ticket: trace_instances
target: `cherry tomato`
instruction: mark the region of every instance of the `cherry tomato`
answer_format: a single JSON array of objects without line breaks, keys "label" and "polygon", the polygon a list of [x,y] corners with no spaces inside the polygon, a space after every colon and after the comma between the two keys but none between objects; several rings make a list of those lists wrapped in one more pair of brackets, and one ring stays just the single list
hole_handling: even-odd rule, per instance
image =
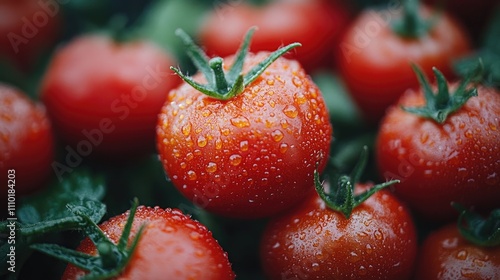
[{"label": "cherry tomato", "polygon": [[259,30],[253,40],[251,51],[256,52],[276,49],[281,46],[295,42],[300,42],[302,47],[291,52],[287,57],[297,59],[309,71],[322,66],[331,66],[326,63],[331,60],[332,49],[338,44],[340,37],[350,17],[350,13],[347,7],[338,1],[324,1],[320,0],[296,1],[271,1],[267,4],[260,6],[254,6],[241,1],[235,1],[227,3],[215,8],[206,18],[203,22],[199,34],[200,39],[209,54],[216,54],[223,57],[235,53],[245,32],[252,26],[257,26]]},{"label": "cherry tomato", "polygon": [[[397,104],[390,109],[381,124],[376,146],[378,166],[382,177],[398,179],[402,182],[394,187],[396,194],[418,213],[429,219],[436,220],[449,220],[457,214],[449,203],[456,202],[468,207],[473,206],[482,209],[492,209],[500,206],[500,146],[500,93],[491,88],[480,86],[476,88],[478,96],[470,98],[462,107],[453,113],[441,124],[402,110],[399,106],[416,107],[425,103],[422,91],[409,90],[401,98]],[[457,83],[449,85],[450,91],[457,88]]]},{"label": "cherry tomato", "polygon": [[[129,241],[134,238],[141,225],[146,225],[131,260],[117,279],[211,279],[218,280],[235,278],[227,255],[223,250],[207,228],[198,222],[191,219],[179,210],[175,209],[162,209],[158,207],[153,208],[140,206],[135,214]],[[114,217],[100,225],[103,232],[116,244],[120,238],[128,217],[129,211],[123,214]],[[78,279],[86,273],[72,265],[68,265],[61,279]],[[87,238],[78,246],[77,251],[87,254],[94,255],[98,252],[91,240]]]},{"label": "cherry tomato", "polygon": [[5,84],[0,84],[0,172],[5,179],[5,183],[2,183],[2,198],[7,196],[7,186],[12,186],[15,195],[23,195],[34,191],[44,186],[51,173],[51,164],[54,159],[54,142],[51,125],[43,105],[31,101],[26,95],[15,88]]},{"label": "cherry tomato", "polygon": [[[339,68],[342,76],[350,93],[357,104],[367,123],[372,124],[377,124],[384,114],[387,107],[396,102],[407,88],[418,88],[418,82],[409,63],[414,63],[420,65],[425,73],[432,74],[432,67],[436,67],[442,71],[446,77],[453,77],[451,61],[466,54],[470,51],[469,40],[463,29],[445,13],[439,15],[435,22],[425,34],[410,38],[398,34],[392,27],[402,15],[400,9],[388,9],[382,10],[367,10],[361,13],[358,17],[348,28],[344,37],[340,44],[341,50],[338,54]],[[423,8],[419,11],[420,16],[428,17],[433,11]]]},{"label": "cherry tomato", "polygon": [[[381,190],[373,195],[353,210],[349,218],[327,207],[324,201],[316,194],[309,197],[301,205],[282,215],[271,220],[263,233],[260,251],[262,267],[269,279],[410,279],[417,252],[417,242],[416,231],[411,217],[407,209],[403,205],[393,194],[386,190]],[[355,193],[362,193],[374,184],[358,184],[355,189]]]},{"label": "cherry tomato", "polygon": [[429,235],[424,241],[419,250],[419,255],[416,270],[416,280],[453,279],[472,279],[491,280],[500,278],[500,246],[488,248],[484,247],[480,247],[469,242],[460,235],[456,224],[450,224],[439,229]]},{"label": "cherry tomato", "polygon": [[45,75],[41,89],[41,98],[45,104],[59,136],[83,157],[92,154],[122,158],[132,155],[138,155],[154,151],[154,139],[157,116],[169,90],[179,83],[179,79],[171,74],[169,67],[174,63],[171,57],[153,44],[143,41],[119,43],[104,35],[88,35],[75,39],[56,53]]},{"label": "cherry tomato", "polygon": [[0,21],[0,59],[12,63],[21,69],[28,70],[44,51],[53,46],[59,34],[60,24],[60,4],[56,1],[18,0],[5,0],[0,2],[0,13],[2,18]]},{"label": "cherry tomato", "polygon": [[[184,195],[196,204],[214,213],[241,218],[252,218],[269,216],[292,206],[299,201],[307,191],[311,190],[312,174],[317,165],[323,170],[329,153],[332,130],[327,110],[321,92],[296,61],[283,58],[278,58],[258,77],[239,94],[228,100],[220,100],[207,96],[185,83],[170,92],[159,117],[157,133],[158,150],[165,169],[173,183]],[[249,54],[244,61],[243,74],[270,55],[264,51],[257,54]],[[232,64],[232,58],[226,58],[226,68]],[[193,78],[197,81],[202,81],[202,76],[199,74]]]}]

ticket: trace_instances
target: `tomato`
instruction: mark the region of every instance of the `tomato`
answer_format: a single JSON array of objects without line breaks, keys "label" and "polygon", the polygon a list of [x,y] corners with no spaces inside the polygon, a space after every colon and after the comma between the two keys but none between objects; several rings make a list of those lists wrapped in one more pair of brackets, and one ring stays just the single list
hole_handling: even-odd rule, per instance
[{"label": "tomato", "polygon": [[[390,191],[382,190],[374,194],[352,211],[350,218],[346,218],[342,213],[331,210],[317,194],[308,197],[301,205],[282,215],[272,219],[267,226],[261,239],[260,255],[263,268],[269,279],[410,279],[417,252],[417,242],[416,231],[411,217],[408,211]],[[355,193],[362,193],[374,184],[358,184],[355,189]]]},{"label": "tomato", "polygon": [[1,195],[4,199],[7,195],[7,186],[15,191],[16,196],[27,194],[43,187],[46,182],[49,178],[51,173],[51,164],[54,159],[54,142],[52,128],[43,105],[32,101],[23,93],[16,88],[5,84],[0,84],[0,172],[5,179],[5,183],[2,183],[2,193]]},{"label": "tomato", "polygon": [[[358,17],[348,28],[341,42],[338,57],[340,73],[349,91],[368,124],[377,124],[385,113],[387,107],[396,102],[407,88],[418,88],[418,82],[414,75],[410,66],[410,62],[420,65],[425,73],[432,74],[432,67],[436,67],[442,71],[446,77],[453,77],[451,61],[466,54],[470,51],[470,44],[466,34],[462,28],[445,13],[441,13],[428,31],[421,35],[413,37],[404,37],[394,30],[393,26],[401,17],[401,11],[395,7],[382,10],[367,10],[361,13]],[[423,7],[419,12],[421,16],[428,17],[433,11]]]},{"label": "tomato", "polygon": [[[129,240],[133,240],[141,225],[146,225],[130,261],[121,274],[115,279],[221,279],[234,279],[235,277],[226,254],[207,228],[198,222],[191,219],[179,210],[170,208],[164,209],[139,206],[135,215]],[[129,215],[129,210],[125,213],[114,217],[99,226],[102,230],[114,243],[118,243]],[[68,265],[61,279],[77,279],[86,273],[72,265]],[[77,251],[92,255],[98,253],[95,246],[88,237],[78,246]]]},{"label": "tomato", "polygon": [[199,38],[209,54],[216,54],[224,57],[232,54],[236,51],[245,32],[252,26],[257,26],[260,30],[255,36],[251,48],[253,52],[273,50],[281,46],[295,42],[301,42],[303,46],[290,53],[287,57],[297,59],[309,71],[320,67],[331,66],[327,64],[331,59],[332,49],[338,44],[340,37],[350,17],[349,9],[339,1],[325,1],[321,0],[307,1],[300,1],[286,0],[284,1],[271,1],[261,6],[254,6],[242,1],[231,1],[216,8],[206,16],[200,27]]},{"label": "tomato", "polygon": [[0,60],[4,60],[10,62],[24,70],[28,70],[33,66],[33,62],[37,60],[42,53],[54,45],[60,30],[60,5],[55,1],[17,0],[6,0],[0,2],[0,13],[3,17],[0,21]]},{"label": "tomato", "polygon": [[[405,201],[419,214],[429,219],[443,221],[456,216],[456,211],[450,206],[450,202],[457,202],[467,207],[474,206],[480,209],[490,209],[499,207],[500,187],[500,135],[500,93],[492,88],[477,86],[477,96],[470,98],[463,106],[453,113],[441,124],[435,121],[404,111],[400,107],[420,106],[425,103],[422,90],[408,90],[401,98],[397,104],[390,109],[381,124],[376,145],[377,158],[380,174],[386,178],[397,178],[402,182],[394,187],[396,194]],[[453,83],[449,85],[450,90],[456,90],[457,84]]]},{"label": "tomato", "polygon": [[500,279],[500,247],[481,247],[473,244],[460,235],[456,224],[451,224],[442,227],[429,235],[424,241],[419,250],[419,254],[416,272],[416,279],[420,280],[447,279]]},{"label": "tomato", "polygon": [[[217,214],[241,218],[253,218],[269,216],[292,206],[300,200],[311,187],[313,172],[318,164],[321,171],[326,163],[329,153],[332,130],[327,109],[320,90],[307,75],[298,62],[280,57],[269,65],[267,69],[243,86],[238,94],[226,100],[211,97],[194,88],[186,82],[170,92],[159,117],[157,132],[158,151],[164,167],[172,182],[182,194],[199,206]],[[246,73],[271,56],[266,51],[237,57],[242,69],[239,73]],[[227,57],[224,65],[226,71],[233,63],[234,57]],[[192,78],[200,83],[204,81],[201,73]],[[215,58],[221,63],[221,58]]]},{"label": "tomato", "polygon": [[173,76],[168,69],[175,61],[161,49],[148,42],[142,41],[119,43],[104,35],[87,35],[75,39],[56,53],[45,75],[41,89],[41,97],[54,124],[55,129],[60,137],[83,157],[92,154],[122,158],[154,151],[154,140],[156,119],[168,91],[179,83],[179,79]]}]

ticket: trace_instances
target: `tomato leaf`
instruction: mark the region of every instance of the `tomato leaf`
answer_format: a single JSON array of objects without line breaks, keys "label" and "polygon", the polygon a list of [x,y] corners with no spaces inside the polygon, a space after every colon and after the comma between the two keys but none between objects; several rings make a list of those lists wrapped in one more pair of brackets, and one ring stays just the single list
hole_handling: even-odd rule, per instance
[{"label": "tomato leaf", "polygon": [[130,210],[128,218],[123,230],[122,235],[116,246],[87,214],[85,210],[78,206],[70,205],[68,207],[71,212],[81,218],[84,224],[84,230],[87,235],[95,245],[98,252],[98,256],[89,255],[65,248],[56,244],[34,244],[30,246],[31,248],[63,261],[68,262],[82,269],[90,272],[81,279],[108,279],[118,276],[123,270],[129,262],[144,230],[144,225],[142,225],[129,247],[127,247],[133,221],[138,204],[138,200],[136,198]]},{"label": "tomato leaf", "polygon": [[366,166],[368,158],[368,148],[364,146],[358,162],[354,168],[350,175],[333,176],[337,180],[328,180],[328,185],[330,188],[329,192],[326,192],[322,182],[320,181],[319,172],[315,169],[314,174],[315,187],[318,194],[325,202],[328,207],[343,214],[347,218],[349,218],[354,208],[358,206],[365,201],[372,195],[378,191],[384,188],[399,182],[398,180],[394,180],[379,184],[360,194],[356,195],[354,193],[354,189],[361,177],[363,171]]},{"label": "tomato leaf", "polygon": [[491,247],[500,245],[500,209],[493,210],[487,218],[484,218],[480,215],[468,209],[457,203],[453,203],[454,208],[458,210],[460,213],[457,224],[460,234],[469,241],[479,246]]}]

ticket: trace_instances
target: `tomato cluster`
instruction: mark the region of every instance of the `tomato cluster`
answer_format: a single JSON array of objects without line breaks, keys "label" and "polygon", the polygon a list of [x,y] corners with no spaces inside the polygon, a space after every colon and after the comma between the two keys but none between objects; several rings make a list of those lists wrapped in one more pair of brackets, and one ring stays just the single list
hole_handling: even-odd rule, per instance
[{"label": "tomato cluster", "polygon": [[0,2],[0,54],[0,171],[7,184],[1,183],[2,217],[0,224],[1,275],[13,279],[33,279],[41,274],[64,279],[370,279],[500,279],[500,126],[500,13],[492,12],[495,0],[481,8],[471,1],[460,1],[484,20],[478,21],[454,6],[439,8],[431,1],[372,1],[308,0],[228,1],[125,1],[119,7],[112,1],[45,1],[25,0]]}]

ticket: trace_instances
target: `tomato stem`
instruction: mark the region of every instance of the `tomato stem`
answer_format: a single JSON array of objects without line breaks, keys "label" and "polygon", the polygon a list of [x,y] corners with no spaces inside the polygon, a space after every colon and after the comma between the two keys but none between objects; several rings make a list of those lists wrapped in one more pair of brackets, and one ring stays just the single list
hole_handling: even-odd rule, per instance
[{"label": "tomato stem", "polygon": [[422,19],[419,13],[419,0],[403,0],[403,15],[401,19],[393,23],[392,27],[394,32],[395,32],[402,37],[407,38],[418,38],[426,34],[435,22],[432,20],[426,20]]},{"label": "tomato stem", "polygon": [[354,195],[354,190],[361,177],[363,171],[366,166],[368,158],[368,148],[364,146],[358,162],[354,168],[350,175],[341,175],[337,177],[337,180],[329,180],[330,191],[326,192],[322,182],[320,180],[318,171],[316,169],[314,172],[315,187],[318,194],[323,200],[328,207],[343,214],[347,218],[349,218],[354,208],[355,208],[365,201],[376,192],[384,188],[399,182],[397,179],[380,184],[374,186],[368,190],[358,195]]},{"label": "tomato stem", "polygon": [[412,68],[416,74],[423,91],[426,103],[423,107],[402,107],[403,110],[416,115],[433,120],[440,124],[444,123],[449,115],[458,110],[472,97],[477,95],[477,90],[474,86],[469,88],[469,85],[476,76],[481,75],[481,67],[478,67],[474,73],[460,83],[454,94],[450,94],[447,81],[443,74],[435,67],[432,69],[436,78],[437,84],[437,93],[434,92],[428,80],[421,69],[412,63]]},{"label": "tomato stem", "polygon": [[185,44],[187,53],[192,60],[197,69],[203,74],[207,82],[206,85],[198,83],[191,78],[185,75],[178,68],[172,67],[170,68],[178,75],[188,84],[199,91],[213,98],[221,100],[226,100],[230,99],[244,91],[245,87],[247,86],[260,76],[274,61],[293,48],[301,45],[298,43],[293,43],[278,49],[244,75],[241,73],[243,68],[244,61],[249,51],[250,40],[256,28],[254,27],[249,29],[235,57],[235,61],[226,75],[223,69],[223,59],[219,57],[209,59],[205,52],[199,47],[195,45],[192,39],[183,30],[179,29],[175,32]]}]

